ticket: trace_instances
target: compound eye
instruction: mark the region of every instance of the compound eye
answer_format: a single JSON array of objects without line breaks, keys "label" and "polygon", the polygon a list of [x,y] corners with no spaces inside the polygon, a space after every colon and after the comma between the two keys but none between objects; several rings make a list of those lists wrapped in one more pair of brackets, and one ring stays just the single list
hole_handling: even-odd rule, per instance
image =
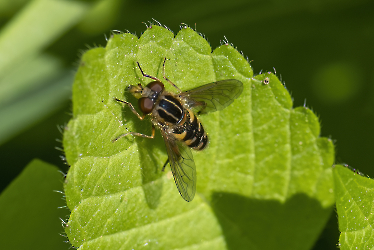
[{"label": "compound eye", "polygon": [[150,83],[146,86],[150,89],[156,93],[159,93],[163,91],[164,87],[163,83],[158,81],[154,81]]},{"label": "compound eye", "polygon": [[148,114],[152,112],[154,105],[154,100],[153,102],[150,98],[146,97],[143,97],[139,99],[139,105],[141,110],[143,114]]}]

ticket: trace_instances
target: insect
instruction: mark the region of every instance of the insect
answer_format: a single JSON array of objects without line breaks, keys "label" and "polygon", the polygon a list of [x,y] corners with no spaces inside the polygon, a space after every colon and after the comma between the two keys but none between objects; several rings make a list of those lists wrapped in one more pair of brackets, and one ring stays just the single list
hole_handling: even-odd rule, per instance
[{"label": "insect", "polygon": [[153,80],[144,87],[140,84],[136,85],[130,85],[127,89],[132,95],[138,99],[139,107],[143,115],[139,114],[131,103],[115,98],[115,100],[128,106],[135,115],[141,120],[150,114],[152,122],[152,135],[147,135],[135,132],[128,132],[117,137],[114,141],[131,134],[132,135],[147,138],[154,138],[156,126],[160,130],[165,143],[168,155],[168,159],[162,168],[163,172],[169,161],[172,173],[179,192],[186,201],[192,201],[195,195],[196,189],[196,168],[190,148],[197,150],[203,150],[208,145],[208,136],[203,126],[194,113],[203,114],[223,109],[229,105],[242,93],[243,85],[240,81],[233,79],[223,80],[211,83],[186,91],[182,91],[172,82],[165,75],[165,58],[163,65],[163,78],[175,88],[178,93],[173,93],[165,90],[164,85],[158,78],[145,74],[140,66],[139,62],[137,62],[139,68],[143,76]]}]

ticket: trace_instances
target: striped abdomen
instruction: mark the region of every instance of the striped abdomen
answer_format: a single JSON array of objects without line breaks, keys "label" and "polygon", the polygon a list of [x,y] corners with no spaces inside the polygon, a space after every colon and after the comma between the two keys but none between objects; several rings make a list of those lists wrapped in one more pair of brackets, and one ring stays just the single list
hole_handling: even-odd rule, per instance
[{"label": "striped abdomen", "polygon": [[186,143],[186,145],[196,150],[201,150],[205,148],[207,146],[208,142],[208,138],[203,126],[195,115],[190,110],[186,110],[184,122],[178,126],[173,130],[173,134],[175,138]]}]

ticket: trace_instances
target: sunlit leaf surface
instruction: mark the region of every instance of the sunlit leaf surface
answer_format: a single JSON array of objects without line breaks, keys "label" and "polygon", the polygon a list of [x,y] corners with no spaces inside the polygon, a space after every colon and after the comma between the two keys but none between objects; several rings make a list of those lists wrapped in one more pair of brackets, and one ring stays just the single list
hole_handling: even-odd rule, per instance
[{"label": "sunlit leaf surface", "polygon": [[[320,127],[317,117],[307,107],[292,108],[292,100],[287,90],[273,73],[268,72],[255,76],[247,60],[231,44],[224,44],[213,51],[207,41],[192,29],[185,27],[175,34],[163,27],[152,25],[139,38],[129,33],[113,35],[105,48],[91,49],[83,55],[73,88],[73,117],[66,127],[64,134],[64,148],[68,162],[71,166],[65,184],[66,199],[69,207],[72,211],[66,232],[72,245],[82,249],[308,249],[312,247],[331,213],[334,200],[332,188],[332,166],[334,159],[334,148],[331,140],[319,137]],[[186,202],[180,196],[168,167],[164,173],[160,171],[168,156],[159,132],[154,140],[129,136],[112,143],[113,138],[129,131],[151,134],[151,124],[150,120],[141,121],[127,108],[114,101],[114,97],[127,100],[136,106],[137,100],[124,92],[129,84],[147,84],[151,79],[143,77],[135,62],[139,62],[144,72],[163,80],[163,59],[167,57],[165,75],[181,89],[186,90],[212,82],[227,79],[236,79],[244,83],[243,94],[224,110],[199,116],[209,136],[210,144],[206,150],[194,154],[197,171],[197,192],[193,202]],[[170,91],[176,90],[165,81],[166,88]]]},{"label": "sunlit leaf surface", "polygon": [[339,242],[340,249],[372,249],[374,245],[373,232],[373,216],[372,212],[373,208],[374,190],[374,181],[366,177],[360,175],[356,172],[342,166],[336,166],[333,171],[336,197],[336,206],[339,222],[339,231],[341,232]]}]

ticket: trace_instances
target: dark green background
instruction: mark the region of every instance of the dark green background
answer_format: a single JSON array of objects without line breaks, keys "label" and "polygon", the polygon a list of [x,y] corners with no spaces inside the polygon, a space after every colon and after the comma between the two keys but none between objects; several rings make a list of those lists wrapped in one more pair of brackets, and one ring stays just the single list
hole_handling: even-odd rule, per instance
[{"label": "dark green background", "polygon": [[[181,23],[186,23],[205,35],[214,50],[225,37],[249,59],[256,75],[261,71],[274,71],[286,85],[294,100],[294,106],[308,105],[320,118],[322,129],[321,136],[333,138],[336,146],[336,163],[346,163],[369,176],[374,176],[374,170],[371,166],[374,135],[372,131],[374,118],[374,73],[373,69],[374,43],[374,1],[295,1],[291,0],[277,1],[168,1],[123,1],[111,0],[109,11],[102,11],[93,18],[87,18],[58,37],[44,52],[63,60],[65,69],[72,74],[75,69],[81,53],[89,47],[106,45],[105,35],[109,36],[112,29],[135,33],[139,36],[146,28],[145,24],[153,18],[177,33]],[[66,172],[67,168],[59,156],[63,154],[54,148],[62,145],[55,140],[62,137],[56,125],[64,125],[70,119],[71,101],[67,98],[56,107],[56,111],[46,116],[36,124],[28,126],[0,146],[1,169],[0,184],[2,190],[20,173],[27,163],[36,157],[58,166]],[[334,249],[338,241],[338,226],[335,213],[332,217],[314,249]],[[0,24],[3,28],[29,1],[19,1],[20,5],[14,5],[7,15],[0,16]],[[36,88],[28,94],[35,95],[42,88]],[[12,100],[8,106],[20,100]],[[95,2],[84,1],[94,6]],[[58,81],[58,76],[50,80]]]}]

